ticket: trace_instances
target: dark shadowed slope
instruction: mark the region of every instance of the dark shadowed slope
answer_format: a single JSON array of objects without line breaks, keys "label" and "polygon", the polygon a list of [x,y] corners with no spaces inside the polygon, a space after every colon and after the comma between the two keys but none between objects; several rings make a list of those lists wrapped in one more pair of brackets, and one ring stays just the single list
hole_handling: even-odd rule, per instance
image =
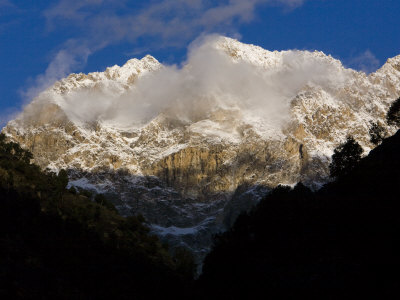
[{"label": "dark shadowed slope", "polygon": [[30,153],[20,148],[17,144],[4,142],[4,134],[0,136],[0,299],[100,299],[149,299],[163,295],[175,294],[177,289],[184,295],[185,283],[189,282],[193,267],[186,253],[178,253],[175,259],[171,257],[155,236],[150,236],[140,217],[123,218],[118,215],[112,205],[99,195],[93,202],[86,191],[65,190],[68,180],[64,171],[57,175],[50,173],[44,173],[36,166],[29,163],[31,157]]},{"label": "dark shadowed slope", "polygon": [[261,292],[264,297],[281,298],[308,296],[308,297],[341,298],[351,295],[358,297],[363,296],[387,297],[396,294],[400,285],[400,248],[400,201],[399,193],[400,175],[400,131],[395,135],[387,139],[360,162],[358,166],[347,175],[327,185],[317,193],[313,193],[299,183],[294,189],[279,187],[263,200],[259,204],[250,214],[240,216],[233,228],[216,239],[216,245],[210,255],[206,258],[203,275],[199,282],[199,297],[204,298],[209,293],[235,299]]}]

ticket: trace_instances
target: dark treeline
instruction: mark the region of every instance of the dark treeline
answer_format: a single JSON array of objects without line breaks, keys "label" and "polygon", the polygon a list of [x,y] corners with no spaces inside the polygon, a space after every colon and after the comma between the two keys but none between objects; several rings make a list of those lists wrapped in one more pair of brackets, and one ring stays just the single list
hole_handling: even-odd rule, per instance
[{"label": "dark treeline", "polygon": [[0,299],[151,299],[162,295],[166,297],[179,291],[180,295],[185,296],[185,288],[190,286],[194,265],[185,252],[179,251],[177,256],[171,257],[166,246],[162,245],[155,236],[151,236],[141,217],[123,218],[117,214],[115,208],[102,196],[92,197],[88,191],[65,190],[68,180],[64,170],[58,174],[41,172],[37,166],[30,164],[31,154],[14,143],[6,143],[4,135],[0,135]]},{"label": "dark treeline", "polygon": [[400,175],[400,131],[395,135],[385,140],[349,172],[342,172],[335,182],[326,185],[315,194],[300,183],[293,189],[286,187],[278,187],[262,201],[252,212],[240,216],[231,230],[217,237],[213,251],[207,256],[203,270],[203,274],[197,284],[200,298],[206,298],[211,293],[229,299],[238,299],[261,293],[266,298],[318,297],[322,299],[341,299],[352,296],[358,299],[363,296],[386,298],[399,294],[400,280],[400,199],[399,195]]}]

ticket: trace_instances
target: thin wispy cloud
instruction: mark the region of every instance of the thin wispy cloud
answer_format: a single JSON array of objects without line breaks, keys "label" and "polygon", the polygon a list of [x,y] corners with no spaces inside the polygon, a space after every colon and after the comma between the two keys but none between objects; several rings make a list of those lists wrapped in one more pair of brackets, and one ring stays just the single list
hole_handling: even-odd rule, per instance
[{"label": "thin wispy cloud", "polygon": [[[147,5],[140,7],[134,7],[127,0],[61,0],[43,12],[47,26],[47,30],[52,31],[62,30],[65,26],[76,29],[77,34],[62,45],[58,53],[54,57],[44,74],[37,77],[33,85],[23,94],[28,98],[32,98],[55,81],[80,68],[86,63],[88,55],[108,46],[121,42],[130,42],[134,47],[139,39],[146,39],[152,49],[171,47],[183,47],[200,35],[210,33],[218,33],[237,37],[239,25],[251,22],[256,18],[256,9],[263,5],[274,4],[282,5],[287,8],[294,8],[301,5],[306,0],[232,0],[215,2],[207,0],[168,0],[152,1]],[[141,49],[146,45],[140,44]]]},{"label": "thin wispy cloud", "polygon": [[14,7],[14,4],[8,0],[0,0],[0,8],[9,7]]},{"label": "thin wispy cloud", "polygon": [[[19,14],[21,11],[17,6],[10,1],[8,0],[0,0],[0,35],[1,35],[9,30],[12,26],[16,24],[20,21],[19,18],[14,17]],[[9,17],[12,16],[11,18]]]},{"label": "thin wispy cloud", "polygon": [[48,66],[44,74],[41,74],[36,77],[32,85],[28,88],[20,92],[23,97],[26,101],[29,101],[39,94],[39,93],[47,88],[51,84],[70,73],[75,69],[85,64],[91,52],[87,46],[83,44],[78,44],[73,40],[69,40],[71,41],[66,42],[66,49],[58,51],[56,55]]},{"label": "thin wispy cloud", "polygon": [[[3,16],[11,14],[16,12],[17,10],[18,12],[18,7],[10,1],[8,0],[0,0],[0,16]],[[1,23],[3,23],[1,19],[0,22]]]},{"label": "thin wispy cloud", "polygon": [[101,44],[106,45],[124,40],[134,43],[138,39],[144,37],[154,37],[158,39],[159,47],[181,46],[194,39],[201,33],[223,33],[232,34],[236,32],[238,25],[254,21],[256,8],[262,5],[279,3],[288,7],[295,7],[301,5],[305,0],[237,0],[221,1],[217,3],[206,0],[171,0],[153,1],[150,5],[140,8],[129,6],[126,0],[62,0],[54,6],[43,12],[50,30],[54,30],[58,26],[67,25],[81,28],[82,35],[76,38],[85,40],[87,44]]},{"label": "thin wispy cloud", "polygon": [[358,70],[360,70],[368,74],[375,71],[379,68],[380,64],[380,62],[376,57],[370,50],[366,50],[366,51],[354,57],[349,60],[349,65],[354,68]]},{"label": "thin wispy cloud", "polygon": [[290,8],[295,8],[300,6],[305,2],[308,0],[274,0],[270,2],[277,4],[281,4],[285,5]]},{"label": "thin wispy cloud", "polygon": [[155,2],[148,6],[140,9],[132,8],[123,1],[93,0],[79,1],[68,1],[62,0],[55,6],[44,12],[50,29],[59,24],[68,21],[74,21],[72,25],[81,27],[86,38],[107,40],[111,43],[120,40],[127,40],[133,42],[142,37],[156,37],[160,39],[160,46],[176,46],[194,38],[201,32],[237,30],[235,25],[253,20],[256,6],[269,2],[268,0],[251,0],[247,1],[237,0],[231,0],[222,4],[212,4],[208,1],[200,0],[191,1],[183,0],[166,0]]}]

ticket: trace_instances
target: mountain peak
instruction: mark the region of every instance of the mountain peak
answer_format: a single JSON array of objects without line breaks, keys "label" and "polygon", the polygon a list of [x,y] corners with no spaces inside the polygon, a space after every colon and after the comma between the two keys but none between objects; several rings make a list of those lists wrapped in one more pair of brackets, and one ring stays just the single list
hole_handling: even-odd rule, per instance
[{"label": "mountain peak", "polygon": [[[351,134],[362,146],[366,153],[374,147],[369,138],[370,121],[385,124],[385,116],[389,106],[400,94],[399,56],[391,59],[379,71],[368,76],[364,73],[344,68],[341,62],[319,51],[270,51],[225,37],[218,37],[193,46],[186,65],[181,68],[161,65],[155,58],[149,55],[141,59],[131,59],[122,66],[113,66],[102,72],[72,74],[41,94],[28,106],[17,120],[10,122],[4,130],[8,137],[33,152],[35,161],[43,168],[59,169],[68,167],[72,184],[85,186],[93,190],[110,194],[123,215],[142,213],[156,228],[174,226],[189,228],[203,241],[198,245],[196,237],[190,246],[200,253],[206,247],[212,230],[220,229],[231,203],[248,208],[246,194],[258,194],[279,184],[292,185],[300,181],[316,189],[327,180],[332,151]],[[243,195],[233,194],[238,187],[250,187]],[[394,128],[386,127],[389,134],[394,133]]]},{"label": "mountain peak", "polygon": [[389,66],[395,70],[395,71],[400,72],[400,55],[398,55],[396,56],[388,59],[384,66]]}]

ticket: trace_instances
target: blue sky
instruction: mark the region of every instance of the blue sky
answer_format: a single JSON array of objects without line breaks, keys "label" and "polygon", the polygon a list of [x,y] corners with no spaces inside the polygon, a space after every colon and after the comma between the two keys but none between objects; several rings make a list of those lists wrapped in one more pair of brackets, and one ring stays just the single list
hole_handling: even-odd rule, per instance
[{"label": "blue sky", "polygon": [[0,126],[5,122],[36,94],[57,80],[72,72],[102,71],[108,66],[122,63],[131,58],[151,54],[165,64],[179,64],[184,62],[188,45],[202,34],[217,33],[237,38],[244,42],[258,45],[269,50],[299,49],[304,50],[320,50],[341,60],[347,66],[368,72],[376,70],[389,58],[400,54],[400,1],[396,0],[227,0],[220,1],[202,0],[155,0],[139,1],[117,0],[35,0],[0,0]]}]

